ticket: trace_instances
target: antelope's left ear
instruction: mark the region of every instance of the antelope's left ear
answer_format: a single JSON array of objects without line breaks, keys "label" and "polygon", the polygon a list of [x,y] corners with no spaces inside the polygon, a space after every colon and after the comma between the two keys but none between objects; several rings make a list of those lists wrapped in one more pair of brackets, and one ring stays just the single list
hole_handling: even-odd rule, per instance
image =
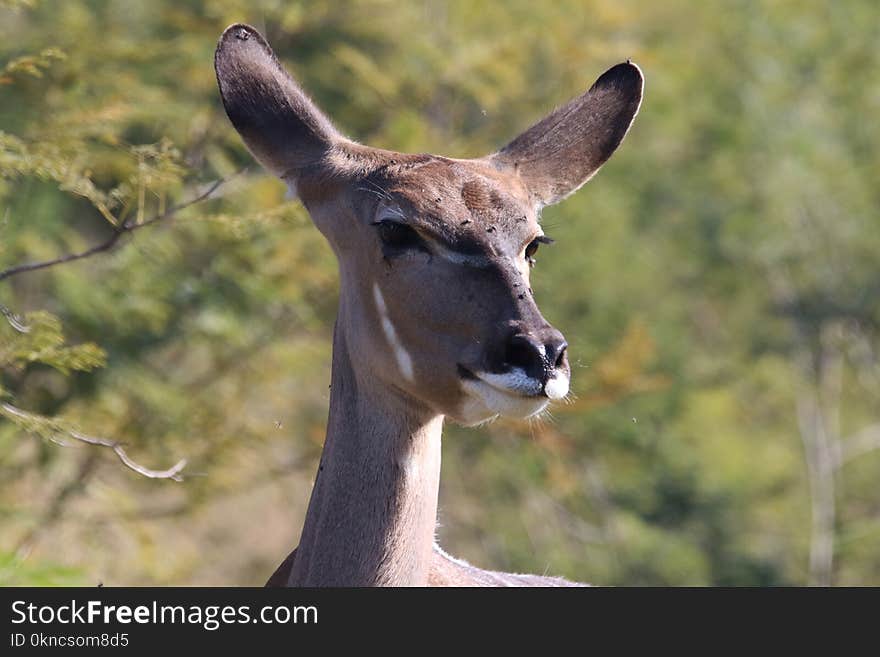
[{"label": "antelope's left ear", "polygon": [[640,107],[645,79],[636,64],[627,62],[616,65],[604,73],[587,92],[550,114],[516,138],[500,151],[490,158],[497,167],[515,172],[523,181],[536,203],[542,206],[556,203],[575,191],[595,174],[617,148],[628,131]]}]

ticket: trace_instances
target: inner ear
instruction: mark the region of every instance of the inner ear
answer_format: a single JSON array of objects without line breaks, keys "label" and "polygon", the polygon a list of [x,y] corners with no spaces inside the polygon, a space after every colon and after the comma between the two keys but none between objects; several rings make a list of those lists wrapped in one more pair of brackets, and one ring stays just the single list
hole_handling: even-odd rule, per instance
[{"label": "inner ear", "polygon": [[255,158],[272,173],[287,180],[296,188],[300,172],[323,161],[336,145],[345,141],[326,116],[319,110],[282,66],[266,41],[254,27],[237,23],[226,29],[220,39],[215,54],[215,70],[222,99],[227,115]]},{"label": "inner ear", "polygon": [[492,157],[491,161],[500,168],[512,171],[521,178],[537,205],[547,205],[556,203],[575,191],[595,174],[617,148],[628,131],[640,107],[644,83],[641,71],[634,63],[626,62],[612,67],[601,76],[586,93],[551,113],[520,135]]}]

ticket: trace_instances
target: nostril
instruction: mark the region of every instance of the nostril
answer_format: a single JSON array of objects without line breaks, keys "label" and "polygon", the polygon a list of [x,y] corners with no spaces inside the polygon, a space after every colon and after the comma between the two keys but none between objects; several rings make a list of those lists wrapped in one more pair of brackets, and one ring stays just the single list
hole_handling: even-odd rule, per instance
[{"label": "nostril", "polygon": [[535,333],[514,333],[508,337],[504,347],[502,368],[507,369],[520,368],[528,377],[545,382],[554,375],[554,370],[565,368],[567,343],[560,333],[554,329],[549,328],[545,330],[540,330]]},{"label": "nostril", "polygon": [[558,349],[554,365],[557,368],[561,368],[564,366],[567,347],[567,343],[563,342],[557,349]]},{"label": "nostril", "polygon": [[519,335],[514,335],[509,340],[506,347],[504,357],[505,363],[514,367],[520,367],[527,370],[531,368],[535,363],[541,359],[541,354],[538,352],[537,345],[530,340],[527,336]]}]

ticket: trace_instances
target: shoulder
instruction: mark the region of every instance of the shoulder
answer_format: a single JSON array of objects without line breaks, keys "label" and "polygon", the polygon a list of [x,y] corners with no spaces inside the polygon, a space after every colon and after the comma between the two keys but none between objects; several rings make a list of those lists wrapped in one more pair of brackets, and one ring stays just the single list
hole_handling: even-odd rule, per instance
[{"label": "shoulder", "polygon": [[558,577],[510,573],[484,570],[472,565],[465,561],[451,556],[435,544],[433,549],[431,565],[428,581],[429,586],[504,587],[581,587],[589,585],[574,582]]}]

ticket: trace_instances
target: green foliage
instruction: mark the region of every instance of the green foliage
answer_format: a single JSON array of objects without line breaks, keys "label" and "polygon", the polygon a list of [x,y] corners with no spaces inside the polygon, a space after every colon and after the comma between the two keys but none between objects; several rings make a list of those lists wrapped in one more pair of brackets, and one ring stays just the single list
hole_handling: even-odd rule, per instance
[{"label": "green foliage", "polygon": [[49,68],[54,60],[65,60],[65,54],[61,51],[55,48],[46,48],[36,55],[22,56],[9,61],[0,72],[0,84],[9,84],[13,82],[12,77],[18,75],[29,75],[33,77],[39,78],[43,77],[43,70]]},{"label": "green foliage", "polygon": [[[877,2],[663,2],[452,2],[191,0],[50,2],[0,1],[0,269],[80,252],[118,236],[112,247],[88,258],[0,279],[0,401],[26,414],[0,419],[0,582],[41,584],[103,581],[122,584],[261,583],[296,540],[323,436],[337,280],[334,258],[299,203],[284,203],[284,186],[259,171],[222,112],[212,72],[213,47],[226,24],[247,20],[265,31],[280,57],[339,126],[359,142],[466,158],[493,151],[552,107],[581,92],[609,65],[631,56],[647,74],[646,100],[629,138],[593,182],[561,205],[544,210],[543,226],[558,244],[541,252],[533,280],[540,307],[571,343],[574,397],[545,421],[526,426],[503,422],[478,430],[449,427],[445,436],[440,539],[451,552],[491,567],[554,573],[604,584],[880,584],[880,449],[832,465],[834,522],[816,528],[821,453],[846,452],[847,440],[878,423],[880,294],[880,135],[871,119],[880,113],[880,50],[876,48]],[[103,449],[57,445],[74,427],[122,442],[145,463],[189,460],[183,485],[140,478]],[[829,573],[810,554],[822,533],[831,533],[836,551]],[[247,166],[209,198],[165,218],[166,212]]]},{"label": "green foliage", "polygon": [[31,560],[26,560],[9,553],[0,553],[0,586],[85,586],[87,582],[81,569],[71,567],[47,561],[35,563]]},{"label": "green foliage", "polygon": [[20,370],[32,363],[42,363],[50,366],[67,375],[72,371],[90,371],[105,364],[105,353],[94,343],[66,346],[59,319],[43,310],[26,314],[23,321],[17,319],[0,329],[0,369],[13,371]]}]

